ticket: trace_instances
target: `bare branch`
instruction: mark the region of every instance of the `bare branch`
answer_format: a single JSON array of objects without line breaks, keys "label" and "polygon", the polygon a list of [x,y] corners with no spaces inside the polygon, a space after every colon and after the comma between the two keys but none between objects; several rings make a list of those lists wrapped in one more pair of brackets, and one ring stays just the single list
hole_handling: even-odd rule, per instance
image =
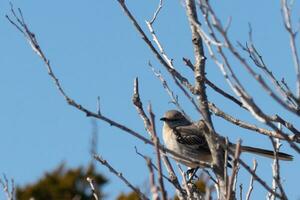
[{"label": "bare branch", "polygon": [[157,200],[161,199],[159,197],[159,195],[158,188],[155,183],[155,179],[153,169],[151,163],[152,163],[151,159],[147,157],[146,160],[147,165],[150,173],[149,174],[150,179],[149,177],[149,179],[151,188],[152,198],[152,199]]},{"label": "bare branch", "polygon": [[[205,78],[205,83],[209,86],[215,91],[231,101],[243,108],[244,108],[242,102],[241,102],[233,96],[229,94],[223,90],[219,87],[217,86],[206,77]],[[193,72],[194,70],[194,66],[189,59],[185,58],[183,58],[183,60],[186,66],[187,65]]]},{"label": "bare branch", "polygon": [[100,115],[101,115],[100,104],[100,98],[98,95],[97,100],[97,107],[96,111],[97,109],[97,114]]},{"label": "bare branch", "polygon": [[97,155],[94,155],[94,158],[98,161],[103,165],[109,169],[111,173],[115,174],[118,178],[123,181],[126,185],[139,195],[142,199],[146,200],[150,200],[146,197],[146,195],[142,193],[139,189],[133,186],[123,175],[123,174],[114,169],[108,162],[101,157]]},{"label": "bare branch", "polygon": [[[246,200],[250,200],[250,197],[253,190],[253,184],[255,179],[254,176],[251,176],[250,181],[249,187],[248,191],[246,195]],[[251,169],[255,172],[257,168],[257,162],[254,158],[253,163],[253,169]]]},{"label": "bare branch", "polygon": [[237,177],[238,169],[238,160],[240,156],[241,150],[241,141],[240,139],[237,143],[235,151],[235,154],[233,160],[233,164],[232,175],[230,176],[229,183],[227,190],[227,200],[229,200],[233,199],[235,195],[235,191],[233,185],[234,187],[234,183]]},{"label": "bare branch", "polygon": [[[151,107],[149,107],[150,120],[147,116],[143,109],[142,102],[141,102],[139,94],[138,79],[136,78],[134,82],[134,94],[132,100],[140,116],[143,120],[144,121],[144,125],[148,133],[149,133],[154,144],[157,155],[157,162],[158,172],[159,176],[158,176],[162,194],[163,198],[163,199],[167,199],[166,194],[164,187],[162,176],[161,161],[161,154],[160,149],[161,151],[159,140],[156,133],[154,121],[154,115],[152,112]],[[166,167],[170,174],[174,174],[167,157],[163,155]],[[181,188],[177,186],[179,185],[177,178],[173,178],[173,183],[175,187],[179,189],[179,192],[181,192]]]},{"label": "bare branch", "polygon": [[170,98],[172,103],[175,104],[175,105],[178,109],[179,110],[182,112],[187,119],[191,119],[190,118],[183,109],[181,105],[179,103],[177,96],[175,98],[174,92],[169,88],[171,87],[169,87],[167,82],[159,71],[155,71],[155,70],[151,63],[149,62],[148,64],[151,69],[156,77],[160,80],[162,84]]},{"label": "bare branch", "polygon": [[230,159],[229,156],[228,150],[229,146],[229,141],[227,137],[225,139],[224,157],[224,164],[223,168],[224,172],[224,181],[226,185],[226,188],[228,188],[228,165],[232,165],[230,164],[229,164],[228,160]]},{"label": "bare branch", "polygon": [[204,168],[205,169],[202,169],[208,176],[210,179],[211,180],[215,183],[213,184],[218,184],[217,180],[212,176],[208,170]]},{"label": "bare branch", "polygon": [[190,60],[191,59],[185,58],[183,57],[182,59],[185,65],[189,67],[193,72],[194,70],[194,66]]},{"label": "bare branch", "polygon": [[[230,115],[224,112],[218,108],[215,104],[211,103],[209,103],[209,107],[212,112],[217,116],[221,117],[229,122],[246,129],[257,132],[261,134],[269,136],[274,137],[281,139],[285,139],[282,134],[279,134],[279,133],[275,131],[271,131],[266,129],[260,128],[255,125],[245,122],[239,119],[237,119]],[[291,135],[287,137],[291,138],[288,140],[292,141],[299,142],[299,140],[295,135]],[[287,135],[286,132],[285,134]],[[275,121],[275,118],[274,119]]]},{"label": "bare branch", "polygon": [[164,185],[162,173],[161,160],[161,156],[159,147],[160,145],[159,138],[157,137],[155,125],[155,116],[152,110],[151,103],[148,108],[148,113],[149,111],[150,116],[151,132],[154,144],[155,144],[155,148],[157,157],[158,175],[158,179],[160,187],[161,195],[162,193],[162,198],[163,200],[167,200],[167,196]]},{"label": "bare branch", "polygon": [[192,200],[193,199],[192,196],[191,192],[186,179],[186,173],[182,170],[181,166],[177,163],[178,168],[182,177],[183,183],[185,190],[187,193],[188,200]]},{"label": "bare branch", "polygon": [[[285,192],[281,183],[280,169],[280,165],[278,157],[278,153],[280,149],[281,145],[279,138],[274,140],[274,139],[270,137],[271,142],[273,146],[274,152],[274,159],[272,167],[273,177],[272,185],[274,193],[275,191],[276,193],[277,187],[278,187],[282,196],[282,198],[283,200],[287,200],[287,197]],[[275,200],[275,196],[274,195],[269,193],[268,197],[272,200]],[[280,124],[278,126],[278,129],[282,130],[280,129],[282,128]]]},{"label": "bare branch", "polygon": [[243,102],[241,102],[233,96],[225,92],[225,91],[218,87],[216,85],[206,78],[205,81],[205,83],[209,86],[214,90],[226,98],[230,100],[239,106],[243,108],[245,108],[242,103]]},{"label": "bare branch", "polygon": [[[162,174],[163,178],[164,178],[170,182],[176,189],[177,195],[182,196],[186,195],[185,194],[184,190],[181,187],[171,165],[168,158],[164,155],[162,157],[165,165],[169,173],[169,177],[165,176],[167,175]],[[147,162],[148,157],[139,152],[138,151],[136,147],[135,148],[136,153],[142,157]],[[151,166],[157,171],[158,171],[158,169],[152,161],[150,159],[151,163],[150,162]]]},{"label": "bare branch", "polygon": [[[0,184],[2,187],[3,191],[6,196],[6,200],[15,200],[15,188],[14,181],[15,180],[11,179],[10,183],[5,174],[3,176],[3,181],[0,177]],[[11,185],[11,189],[10,187]]]},{"label": "bare branch", "polygon": [[138,78],[135,78],[134,83],[134,90],[133,94],[132,101],[136,108],[138,113],[142,119],[144,123],[144,125],[147,131],[150,135],[152,138],[151,131],[151,124],[149,119],[143,109],[143,107],[142,103],[140,99],[139,93],[139,89]]},{"label": "bare branch", "polygon": [[165,52],[163,46],[162,48],[162,44],[159,41],[154,31],[152,24],[150,22],[146,21],[146,24],[153,38],[153,40],[156,44],[159,50],[159,51],[163,58],[167,63],[170,68],[175,69],[174,65],[173,64],[172,59],[169,58]]},{"label": "bare branch", "polygon": [[243,198],[243,185],[242,182],[239,186],[240,190],[240,200],[244,199]]},{"label": "bare branch", "polygon": [[[205,12],[209,12],[210,16],[212,20],[212,25],[210,25],[210,20],[206,19],[206,23],[209,24],[209,28],[214,38],[216,38],[215,34],[216,34],[212,28],[212,26],[216,29],[223,38],[225,42],[225,45],[232,54],[242,65],[248,72],[260,85],[270,97],[271,97],[278,103],[286,109],[297,115],[300,115],[300,110],[293,108],[295,107],[285,103],[282,99],[278,97],[266,83],[262,77],[254,71],[245,59],[240,55],[231,42],[219,19],[217,17],[210,5],[209,1],[206,1],[205,5],[202,5],[206,8]],[[221,47],[218,47],[218,51],[225,62],[227,67],[236,83],[239,88],[233,88],[233,90],[238,96],[242,97],[243,103],[247,105],[249,110],[254,109],[252,113],[257,120],[264,121],[262,116],[257,116],[259,109],[258,108],[252,99],[249,99],[249,95],[247,93],[240,83],[237,77],[232,75],[234,74],[229,64],[226,60],[227,60],[226,56],[224,55]],[[240,95],[241,91],[244,94]],[[239,91],[235,90],[238,89]],[[262,112],[259,113],[262,114]]]},{"label": "bare branch", "polygon": [[159,13],[163,6],[163,0],[159,0],[159,3],[157,9],[154,14],[153,17],[150,22],[151,25],[154,23]]},{"label": "bare branch", "polygon": [[88,177],[85,179],[89,182],[92,192],[93,195],[95,200],[98,200],[99,199],[96,192],[94,185],[94,180],[92,178]]},{"label": "bare branch", "polygon": [[[189,13],[188,15],[189,21],[191,26],[193,26],[194,31],[197,31],[199,35],[205,43],[207,43],[211,45],[211,44],[216,46],[219,47],[223,46],[223,44],[214,38],[209,37],[206,33],[201,27],[201,25],[198,20],[196,15],[194,15],[194,16],[190,18]],[[186,3],[188,7],[188,3],[186,1]],[[195,13],[194,11],[196,11],[195,9],[193,12]]]},{"label": "bare branch", "polygon": [[287,0],[281,0],[281,8],[284,24],[285,27],[289,35],[290,41],[290,45],[292,53],[293,60],[295,68],[297,80],[297,95],[299,99],[300,97],[300,66],[299,57],[296,44],[296,36],[298,32],[298,29],[295,33],[293,30],[291,19],[291,11],[287,4]]},{"label": "bare branch", "polygon": [[[232,70],[227,58],[223,52],[222,48],[218,47],[218,51],[230,73],[230,74],[234,81],[234,83],[230,80],[222,63],[218,62],[209,44],[206,44],[209,50],[211,56],[215,62],[220,68],[229,84],[236,95],[240,97],[243,104],[256,119],[264,123],[283,136],[288,142],[293,149],[300,153],[300,148],[290,140],[289,136],[288,136],[277,129],[270,121],[268,117],[256,104],[253,99],[246,91],[240,83],[238,79]],[[265,83],[261,76],[257,75],[252,69],[242,56],[239,54],[231,43],[219,20],[216,16],[208,1],[205,1],[204,5],[201,5],[202,12],[206,14],[206,22],[213,38],[217,40],[216,34],[213,29],[212,26],[220,33],[225,41],[226,46],[228,49],[240,63],[244,66],[251,76],[255,78],[268,93],[273,98],[287,109],[296,114],[299,112],[295,108],[288,105],[275,95]],[[207,18],[207,12],[209,12],[212,22]]]},{"label": "bare branch", "polygon": [[250,40],[249,45],[247,43],[244,47],[240,42],[239,45],[240,47],[249,54],[249,56],[256,66],[263,70],[263,72],[267,75],[274,86],[277,90],[286,100],[286,102],[292,104],[291,106],[294,106],[296,110],[297,108],[298,110],[299,104],[297,99],[289,89],[288,87],[284,88],[277,79],[276,79],[271,70],[269,70],[262,57],[257,50],[252,40],[251,33],[252,31],[250,26],[249,36]]},{"label": "bare branch", "polygon": [[[148,156],[144,155],[138,151],[137,147],[135,147],[135,152],[140,156],[147,162],[147,158],[150,158]],[[172,184],[173,184],[172,180],[168,177],[166,175],[162,174],[163,178],[164,178],[170,182]],[[156,165],[152,162],[152,161],[151,159],[151,164],[152,168],[154,168],[157,172],[158,170],[158,169]]]},{"label": "bare branch", "polygon": [[224,167],[224,151],[221,150],[219,145],[217,145],[217,134],[215,133],[208,106],[208,102],[206,94],[205,79],[205,62],[206,58],[204,54],[203,41],[202,42],[203,36],[201,33],[197,32],[197,28],[195,24],[200,25],[199,21],[198,21],[196,8],[194,0],[186,0],[186,11],[192,33],[192,39],[194,50],[195,62],[194,66],[195,88],[196,93],[199,99],[199,105],[201,113],[204,119],[209,130],[209,133],[204,133],[207,142],[212,156],[214,166],[214,170],[217,175],[219,182],[220,189],[222,194],[225,194],[225,187],[223,165]]},{"label": "bare branch", "polygon": [[128,9],[124,1],[122,0],[118,0],[125,13],[129,18],[138,32],[141,36],[144,41],[158,60],[166,69],[172,76],[175,81],[175,78],[179,80],[181,84],[182,84],[189,89],[192,93],[194,92],[194,88],[193,87],[189,82],[188,80],[175,70],[175,68],[171,65],[170,67],[169,63],[164,60],[164,59],[156,49],[151,42],[138,23],[135,18]]},{"label": "bare branch", "polygon": [[295,141],[299,142],[300,140],[300,139],[296,139],[299,137],[300,137],[300,131],[293,126],[293,124],[285,120],[278,115],[274,115],[276,116],[272,116],[271,119],[272,121],[277,122],[284,126],[288,129],[295,134],[294,139],[293,138],[291,135],[291,140],[294,141]]},{"label": "bare branch", "polygon": [[240,164],[241,165],[252,175],[255,180],[257,180],[257,182],[261,184],[267,191],[273,194],[277,197],[281,198],[281,195],[280,195],[272,190],[272,188],[268,186],[269,185],[256,174],[255,170],[252,170],[244,161],[239,158],[238,161]]}]

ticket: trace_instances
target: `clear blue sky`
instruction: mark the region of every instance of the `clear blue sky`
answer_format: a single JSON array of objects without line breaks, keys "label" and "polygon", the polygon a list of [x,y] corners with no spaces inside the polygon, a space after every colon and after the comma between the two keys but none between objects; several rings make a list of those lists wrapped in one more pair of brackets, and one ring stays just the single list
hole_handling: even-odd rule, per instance
[{"label": "clear blue sky", "polygon": [[[167,74],[147,48],[115,0],[92,1],[63,1],[13,0],[14,7],[20,7],[28,24],[35,33],[42,48],[53,65],[53,69],[69,96],[91,110],[96,110],[96,97],[100,96],[102,113],[146,135],[142,122],[131,103],[134,77],[139,76],[140,82],[141,96],[145,106],[151,100],[157,119],[167,110],[173,108],[166,93],[147,65],[149,61],[169,79]],[[91,131],[91,120],[82,113],[66,104],[50,79],[42,62],[34,53],[19,32],[9,24],[4,15],[9,13],[9,1],[4,0],[0,2],[0,70],[1,111],[0,120],[0,172],[12,177],[19,186],[34,182],[47,171],[51,170],[64,160],[71,167],[85,165],[90,161],[89,146]],[[225,24],[228,17],[232,17],[230,35],[235,41],[246,42],[249,22],[252,24],[255,42],[262,53],[267,64],[271,67],[278,78],[285,77],[291,88],[295,89],[295,76],[288,44],[288,37],[283,28],[280,12],[279,1],[245,1],[232,0],[218,3],[213,6]],[[98,121],[99,133],[98,149],[99,153],[136,185],[143,187],[148,184],[147,169],[143,160],[135,154],[134,146],[147,155],[153,156],[153,149],[127,134],[100,121]],[[187,77],[192,78],[192,73],[186,69],[181,61],[182,57],[193,58],[190,33],[182,1],[166,1],[155,28],[168,54]],[[248,77],[238,64],[234,64],[250,93],[256,95],[256,101],[265,108],[266,113],[272,114],[276,111],[299,127],[299,118],[288,114],[263,93],[255,81]],[[215,128],[223,135],[228,136],[233,142],[242,137],[244,144],[272,148],[269,139],[242,129],[237,128],[215,117]],[[284,143],[283,150],[295,155],[295,161],[282,163],[282,176],[290,199],[300,198],[299,184],[300,174],[299,168],[300,164],[299,156]],[[148,33],[144,21],[151,18],[157,2],[128,0],[128,6]],[[261,126],[250,115],[213,92],[208,90],[209,99],[234,116],[238,117]],[[128,188],[99,164],[99,171],[109,178],[110,182],[105,188],[109,200],[122,191],[129,192]],[[229,92],[218,68],[209,60],[207,66],[208,77]],[[271,183],[271,160],[258,158],[258,173]],[[199,117],[189,103],[178,90],[174,89],[186,110],[196,121]],[[255,182],[254,197],[261,199],[265,197],[265,191]],[[249,177],[242,169],[239,180],[244,183],[244,190],[248,189]],[[244,159],[252,166],[252,155],[243,155]],[[294,8],[295,12],[300,9],[298,1]],[[163,125],[157,120],[158,131]],[[173,82],[169,82],[172,88],[176,88]],[[298,20],[299,12],[294,19]]]}]

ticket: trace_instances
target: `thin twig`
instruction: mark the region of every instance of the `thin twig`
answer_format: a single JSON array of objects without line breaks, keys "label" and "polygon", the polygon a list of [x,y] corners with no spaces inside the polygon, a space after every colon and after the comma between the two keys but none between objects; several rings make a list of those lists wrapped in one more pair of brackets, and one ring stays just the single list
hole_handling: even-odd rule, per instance
[{"label": "thin twig", "polygon": [[154,144],[155,144],[155,149],[157,157],[158,176],[158,180],[162,197],[163,200],[167,200],[167,194],[164,185],[162,173],[161,158],[161,156],[159,146],[160,145],[159,138],[157,137],[155,125],[155,116],[152,110],[151,104],[149,104],[148,111],[150,115],[151,132]]},{"label": "thin twig", "polygon": [[[270,136],[281,139],[285,139],[282,134],[277,133],[279,132],[273,131],[272,131],[258,127],[257,126],[243,121],[239,119],[237,119],[230,115],[224,112],[218,108],[215,104],[211,103],[209,103],[209,107],[212,112],[217,116],[221,117],[229,122],[238,126],[252,131],[257,132],[264,135]],[[294,135],[290,135],[289,137],[291,141],[299,142],[296,140],[298,140],[296,136],[295,138]],[[274,116],[273,120],[279,120],[279,118],[275,118]],[[285,134],[287,135],[286,132]],[[284,122],[283,120],[282,122]]]},{"label": "thin twig", "polygon": [[97,114],[100,115],[101,115],[101,109],[100,102],[100,98],[98,95],[97,100],[97,107],[96,111],[97,109]]},{"label": "thin twig", "polygon": [[188,200],[192,200],[193,199],[191,193],[191,192],[186,179],[186,173],[182,170],[181,166],[177,163],[178,168],[182,177],[184,187],[187,193]]},{"label": "thin twig", "polygon": [[243,185],[242,182],[239,186],[240,192],[240,200],[244,199],[243,198]]},{"label": "thin twig", "polygon": [[89,182],[92,192],[93,195],[95,200],[98,200],[99,199],[96,192],[94,185],[94,180],[92,178],[88,177],[85,179]]},{"label": "thin twig", "polygon": [[242,102],[241,102],[233,96],[225,92],[225,91],[218,87],[216,85],[206,78],[205,81],[205,83],[209,86],[214,90],[226,98],[237,104],[239,106],[245,109],[247,109],[243,106]]},{"label": "thin twig", "polygon": [[156,49],[143,30],[135,18],[131,13],[127,7],[124,1],[125,0],[118,0],[119,3],[122,8],[127,16],[128,16],[130,20],[133,24],[136,29],[141,36],[144,41],[158,60],[166,69],[172,76],[172,77],[177,79],[186,87],[192,92],[194,91],[194,90],[193,86],[189,83],[189,81],[173,68],[171,64],[164,60],[164,59],[161,55]]},{"label": "thin twig", "polygon": [[161,82],[166,91],[170,98],[172,103],[176,104],[175,105],[180,111],[187,119],[191,119],[190,118],[183,109],[179,102],[177,97],[175,96],[173,91],[170,88],[167,82],[159,71],[156,71],[151,63],[149,62],[148,64],[154,74]]},{"label": "thin twig", "polygon": [[146,197],[146,195],[142,193],[139,189],[134,186],[124,177],[122,173],[119,172],[115,169],[105,160],[100,156],[98,155],[94,155],[94,158],[98,161],[103,165],[109,169],[111,173],[115,174],[118,178],[123,181],[126,185],[139,195],[142,199],[146,200],[150,200]]},{"label": "thin twig", "polygon": [[205,169],[202,169],[209,177],[215,184],[218,184],[217,180],[212,176],[208,170],[204,168]]},{"label": "thin twig", "polygon": [[[206,77],[205,78],[205,83],[209,86],[215,91],[223,96],[236,104],[241,107],[244,108],[242,102],[241,102],[233,96],[229,94],[223,90],[219,87],[217,86]],[[194,66],[191,62],[190,59],[184,58],[183,59],[183,60],[186,66],[187,65],[193,72],[194,70]]]},{"label": "thin twig", "polygon": [[[169,172],[169,177],[165,176],[167,175],[162,174],[163,178],[164,178],[170,182],[172,184],[173,184],[176,189],[177,195],[184,196],[185,193],[181,187],[179,183],[176,175],[175,174],[167,156],[163,155],[162,156],[163,160],[168,172]],[[145,159],[146,163],[148,157],[139,152],[135,146],[135,152],[144,159]],[[150,162],[151,166],[157,171],[158,171],[158,169],[152,161]]]},{"label": "thin twig", "polygon": [[[299,130],[295,128],[293,124],[285,120],[281,117],[278,115],[276,115],[271,117],[272,121],[277,122],[284,126],[296,135],[292,136],[290,136],[290,138],[292,141],[296,141],[296,142],[300,141],[300,131]],[[297,139],[298,137],[299,139]]]},{"label": "thin twig", "polygon": [[233,160],[233,166],[232,173],[228,182],[229,182],[227,190],[227,198],[225,199],[229,200],[233,199],[235,195],[234,183],[237,177],[238,169],[238,160],[240,156],[241,150],[241,140],[238,140],[237,144],[236,145],[235,154]]},{"label": "thin twig", "polygon": [[296,36],[298,32],[298,30],[294,32],[293,29],[291,19],[291,11],[287,4],[287,1],[285,0],[281,0],[281,8],[284,24],[285,27],[289,35],[290,41],[290,45],[292,53],[292,56],[295,68],[297,80],[297,95],[299,99],[300,97],[300,65],[298,52],[296,44]]},{"label": "thin twig", "polygon": [[142,119],[144,123],[144,125],[147,131],[152,138],[151,129],[151,123],[149,119],[143,109],[143,105],[140,99],[139,92],[139,84],[137,76],[134,80],[134,88],[132,100],[133,104],[134,104],[139,115]]},{"label": "thin twig", "polygon": [[156,43],[160,53],[171,69],[175,69],[175,67],[174,67],[172,59],[169,58],[165,52],[165,51],[156,34],[155,33],[155,32],[151,23],[147,21],[146,20],[146,24],[152,36],[154,42]]},{"label": "thin twig", "polygon": [[[250,200],[250,197],[253,190],[253,184],[255,179],[253,175],[252,175],[250,179],[250,182],[248,191],[246,195],[246,199],[244,200]],[[251,169],[255,172],[257,168],[257,162],[254,158],[253,163],[253,169]]]},{"label": "thin twig", "polygon": [[[276,192],[277,188],[278,187],[282,196],[282,198],[283,200],[287,200],[287,197],[282,185],[281,181],[280,170],[280,165],[278,157],[278,153],[282,144],[281,144],[279,139],[274,139],[270,137],[271,142],[273,146],[274,152],[274,160],[272,166],[273,177],[272,186],[273,191]],[[269,193],[268,197],[272,200],[276,200],[275,199],[274,195]],[[278,129],[282,130],[281,124],[278,124]]]},{"label": "thin twig", "polygon": [[257,50],[252,40],[251,33],[251,29],[250,27],[249,36],[250,34],[249,39],[250,37],[249,46],[246,42],[246,46],[244,46],[240,43],[238,43],[241,48],[249,54],[249,56],[256,66],[263,70],[263,72],[267,75],[274,86],[277,90],[286,100],[286,102],[291,104],[296,108],[294,109],[298,109],[299,106],[298,101],[297,99],[289,89],[288,87],[284,88],[277,79],[276,79],[271,70],[269,70],[262,57]]},{"label": "thin twig", "polygon": [[152,19],[150,21],[151,26],[155,21],[159,13],[163,6],[163,0],[159,0],[159,3],[157,8],[154,14]]},{"label": "thin twig", "polygon": [[[3,174],[3,181],[0,177],[0,185],[2,186],[4,194],[6,195],[6,200],[14,200],[15,198],[15,186],[14,181],[15,180],[11,179],[10,184],[5,174]],[[10,186],[11,184],[11,189],[10,190]]]},{"label": "thin twig", "polygon": [[256,181],[262,185],[260,186],[263,186],[267,191],[272,193],[273,194],[277,197],[281,198],[281,195],[273,191],[271,187],[269,187],[267,183],[257,175],[255,171],[250,168],[244,161],[239,158],[238,161],[240,164],[241,165],[252,175],[255,180],[258,180]]},{"label": "thin twig", "polygon": [[[150,106],[149,108],[150,120],[149,118],[146,114],[143,108],[142,101],[141,103],[139,92],[139,88],[138,79],[136,78],[134,82],[134,89],[132,101],[144,123],[144,125],[147,131],[151,137],[151,139],[154,145],[156,153],[157,153],[157,165],[158,171],[159,177],[158,175],[160,187],[163,199],[167,199],[162,177],[161,160],[161,151],[159,139],[158,139],[155,128],[154,115]],[[167,158],[164,158],[167,170],[171,170],[169,165],[168,164]],[[179,183],[175,183],[177,179],[174,179],[174,185],[177,189]]]},{"label": "thin twig", "polygon": [[[144,155],[138,151],[137,147],[135,147],[135,151],[137,155],[138,154],[140,156],[147,162],[147,160],[148,156]],[[171,183],[173,183],[171,179],[165,175],[163,174],[162,173],[163,178],[164,178],[170,182]],[[156,165],[151,161],[151,165],[157,172],[158,170],[158,169]]]},{"label": "thin twig", "polygon": [[146,161],[149,171],[149,180],[151,189],[152,199],[154,200],[158,200],[160,199],[159,196],[158,188],[155,183],[155,178],[153,170],[151,163],[152,163],[151,159],[148,157],[147,156]]},{"label": "thin twig", "polygon": [[229,141],[227,137],[225,139],[224,158],[224,164],[223,168],[224,172],[224,181],[226,185],[226,189],[228,186],[228,170],[227,168],[229,164],[228,161],[229,155],[228,153]]}]

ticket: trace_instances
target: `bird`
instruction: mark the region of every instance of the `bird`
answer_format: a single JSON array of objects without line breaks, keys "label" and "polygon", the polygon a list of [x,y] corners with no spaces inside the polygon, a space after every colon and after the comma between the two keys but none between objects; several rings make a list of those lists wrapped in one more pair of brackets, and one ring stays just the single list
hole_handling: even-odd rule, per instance
[{"label": "bird", "polygon": [[[163,127],[162,134],[164,143],[167,148],[175,152],[183,157],[190,158],[189,161],[181,158],[173,157],[176,161],[183,164],[188,167],[192,169],[200,167],[201,168],[206,167],[198,163],[191,161],[191,159],[197,161],[201,161],[207,163],[212,164],[213,161],[210,149],[206,140],[204,133],[209,131],[204,120],[200,120],[193,123],[186,118],[180,111],[176,110],[168,110],[160,120],[163,121]],[[270,158],[274,158],[274,152],[270,150],[248,146],[241,146],[240,148],[241,152],[246,152],[251,153]],[[277,155],[279,160],[292,161],[294,156],[282,152],[278,152]],[[228,146],[234,153],[236,146],[234,143],[229,143]]]}]

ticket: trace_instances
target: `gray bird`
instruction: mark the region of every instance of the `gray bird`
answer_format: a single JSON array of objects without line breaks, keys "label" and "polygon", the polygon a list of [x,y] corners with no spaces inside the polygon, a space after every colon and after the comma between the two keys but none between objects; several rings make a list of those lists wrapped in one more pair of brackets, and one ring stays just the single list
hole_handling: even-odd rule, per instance
[{"label": "gray bird", "polygon": [[[208,132],[208,129],[203,119],[196,123],[192,123],[180,112],[176,110],[168,110],[160,120],[164,121],[163,130],[163,139],[165,144],[167,148],[185,157],[190,158],[193,160],[206,162],[207,163],[212,163],[212,158],[210,150],[208,144],[204,135],[204,131]],[[247,152],[252,153],[266,157],[274,158],[274,154],[273,151],[264,149],[247,146],[241,146],[241,152]],[[183,164],[191,168],[204,167],[194,163],[178,158],[173,158]],[[282,152],[278,152],[278,159],[282,160],[289,161],[293,160],[293,156]],[[235,151],[235,144],[230,143],[229,148],[233,151]]]}]

